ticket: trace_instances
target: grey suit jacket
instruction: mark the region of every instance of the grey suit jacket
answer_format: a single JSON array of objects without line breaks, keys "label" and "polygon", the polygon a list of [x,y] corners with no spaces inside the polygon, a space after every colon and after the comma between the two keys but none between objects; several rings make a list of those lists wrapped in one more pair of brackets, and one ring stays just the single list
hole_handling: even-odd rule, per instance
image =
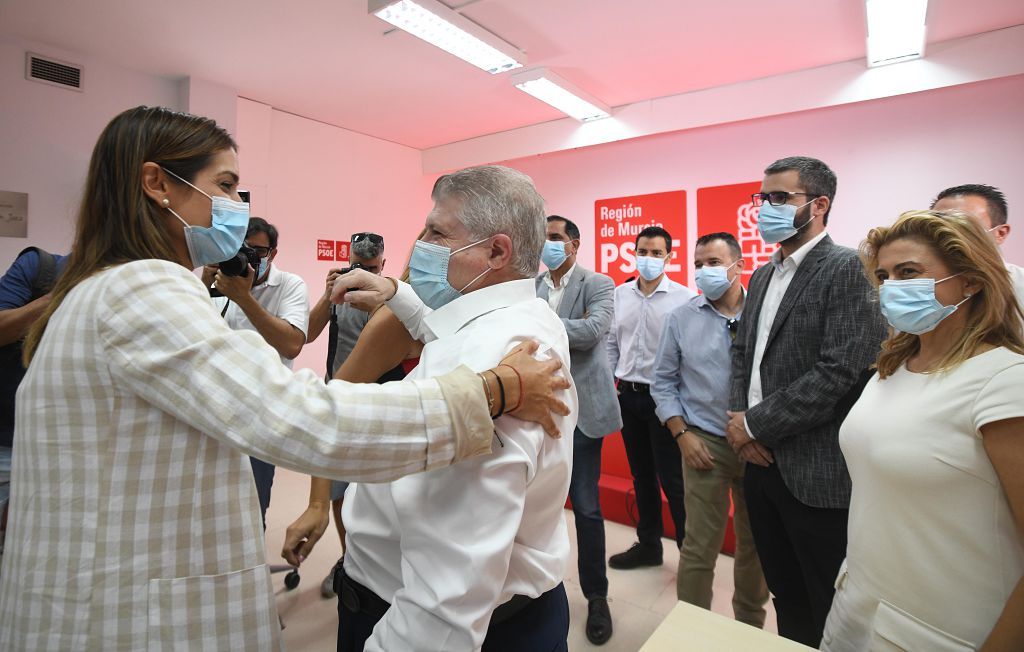
[{"label": "grey suit jacket", "polygon": [[[557,312],[566,328],[570,347],[571,375],[576,384],[579,401],[578,429],[590,438],[600,438],[621,428],[622,422],[612,372],[602,343],[612,323],[614,283],[610,277],[583,268],[577,264],[563,293]],[[547,301],[549,289],[541,274],[536,278],[537,296]]]},{"label": "grey suit jacket", "polygon": [[814,507],[847,508],[852,484],[838,442],[838,430],[869,373],[869,367],[876,361],[886,330],[875,295],[855,251],[837,245],[827,236],[810,251],[798,268],[783,298],[772,326],[760,366],[763,401],[748,410],[747,403],[760,311],[775,267],[769,264],[758,269],[751,278],[745,309],[733,346],[730,403],[732,411],[746,410],[747,424],[756,439],[770,449],[787,488],[801,502]]}]

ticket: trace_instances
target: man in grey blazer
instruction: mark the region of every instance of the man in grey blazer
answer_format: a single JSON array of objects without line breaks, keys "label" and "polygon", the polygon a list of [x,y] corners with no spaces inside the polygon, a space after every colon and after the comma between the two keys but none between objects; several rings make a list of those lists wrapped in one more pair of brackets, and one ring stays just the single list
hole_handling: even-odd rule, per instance
[{"label": "man in grey blazer", "polygon": [[578,424],[574,434],[573,466],[569,494],[575,516],[580,584],[589,605],[586,632],[589,641],[596,645],[604,644],[612,636],[612,623],[607,601],[608,583],[605,556],[605,532],[598,491],[603,437],[620,429],[622,425],[612,373],[601,343],[607,334],[612,320],[614,283],[610,277],[582,268],[576,264],[576,254],[580,245],[580,231],[572,221],[560,216],[549,216],[547,220],[547,238],[541,259],[550,270],[536,278],[538,298],[546,300],[565,325],[570,346],[571,374],[576,383],[579,400]]},{"label": "man in grey blazer", "polygon": [[856,251],[834,244],[825,231],[836,188],[836,175],[822,161],[805,157],[788,157],[771,164],[753,203],[760,207],[758,227],[763,241],[781,244],[771,263],[758,269],[751,278],[746,305],[733,346],[728,441],[747,464],[744,486],[752,532],[769,589],[775,597],[779,634],[817,649],[833,596],[833,585],[845,555],[851,482],[838,442],[838,430],[876,359],[886,327]]}]

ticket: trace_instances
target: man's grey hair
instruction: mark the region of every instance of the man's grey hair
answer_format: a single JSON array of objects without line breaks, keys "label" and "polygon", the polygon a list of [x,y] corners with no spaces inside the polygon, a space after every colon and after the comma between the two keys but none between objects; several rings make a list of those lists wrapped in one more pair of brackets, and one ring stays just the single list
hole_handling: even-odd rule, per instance
[{"label": "man's grey hair", "polygon": [[455,216],[467,229],[474,240],[484,239],[499,234],[507,235],[512,241],[512,268],[525,279],[536,276],[540,262],[540,255],[546,236],[544,201],[535,188],[531,178],[519,171],[504,166],[479,166],[465,169],[440,177],[433,187],[432,199],[436,202],[452,197],[461,200]]},{"label": "man's grey hair", "polygon": [[364,238],[353,244],[352,244],[350,253],[363,259],[368,260],[378,257],[384,252],[384,245],[373,243],[369,238]]}]

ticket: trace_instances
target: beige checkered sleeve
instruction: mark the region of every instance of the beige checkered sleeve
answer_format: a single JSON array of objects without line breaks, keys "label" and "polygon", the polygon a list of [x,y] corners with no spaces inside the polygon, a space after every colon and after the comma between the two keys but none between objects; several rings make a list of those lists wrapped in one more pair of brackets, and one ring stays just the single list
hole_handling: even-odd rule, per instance
[{"label": "beige checkered sleeve", "polygon": [[257,333],[231,330],[214,310],[202,284],[182,267],[161,261],[147,261],[124,265],[110,275],[102,299],[108,319],[98,332],[121,390],[135,395],[206,434],[260,459],[319,476],[363,482],[384,482],[490,451],[492,427],[479,377],[464,367],[437,379],[374,385],[333,381],[326,385],[310,370],[289,371]]}]

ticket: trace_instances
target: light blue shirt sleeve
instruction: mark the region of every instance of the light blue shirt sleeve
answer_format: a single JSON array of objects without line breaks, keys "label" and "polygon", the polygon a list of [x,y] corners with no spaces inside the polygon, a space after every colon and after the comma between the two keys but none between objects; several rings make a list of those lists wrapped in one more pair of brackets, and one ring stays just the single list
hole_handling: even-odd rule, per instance
[{"label": "light blue shirt sleeve", "polygon": [[667,319],[659,342],[653,383],[651,387],[651,394],[656,404],[656,415],[663,424],[673,416],[685,416],[681,400],[681,377],[682,357],[681,353],[679,320],[677,312],[673,312]]}]

